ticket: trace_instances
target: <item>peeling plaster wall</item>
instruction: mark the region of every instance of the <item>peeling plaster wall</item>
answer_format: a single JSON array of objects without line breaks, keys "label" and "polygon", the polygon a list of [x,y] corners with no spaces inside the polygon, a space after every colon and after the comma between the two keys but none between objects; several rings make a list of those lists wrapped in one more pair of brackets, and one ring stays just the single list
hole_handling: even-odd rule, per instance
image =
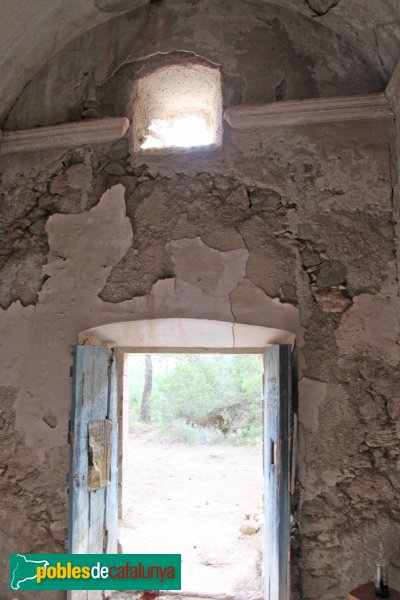
[{"label": "peeling plaster wall", "polygon": [[[285,179],[284,194],[287,199],[285,235],[296,242],[292,249],[297,258],[294,278],[301,323],[305,329],[303,346],[299,349],[300,379],[299,409],[301,440],[299,463],[301,551],[298,565],[301,571],[303,598],[344,598],[353,584],[371,579],[371,568],[378,540],[381,536],[387,545],[392,565],[391,577],[395,588],[399,580],[397,539],[399,534],[398,487],[399,462],[398,395],[399,361],[399,304],[395,250],[394,214],[388,168],[388,134],[378,127],[367,134],[361,125],[350,127],[296,129],[289,142],[282,133],[273,134],[262,142],[252,133],[234,135],[234,146],[247,149],[239,152],[247,177],[263,171],[274,189]],[[257,165],[256,155],[262,148],[264,171]]]},{"label": "peeling plaster wall", "polygon": [[132,115],[132,81],[158,64],[204,58],[212,64],[222,66],[224,105],[234,104],[277,101],[285,99],[357,94],[383,91],[386,79],[375,65],[368,61],[359,49],[337,33],[325,27],[314,15],[310,18],[275,3],[241,0],[199,0],[184,3],[180,0],[164,0],[115,18],[92,29],[71,42],[44,65],[26,86],[7,115],[4,127],[8,129],[22,129],[74,120],[89,116]]},{"label": "peeling plaster wall", "polygon": [[[67,451],[65,443],[70,402],[71,351],[79,331],[94,326],[124,320],[174,316],[215,319],[290,329],[298,334],[300,447],[296,515],[299,531],[294,542],[294,562],[301,598],[344,599],[349,588],[369,578],[377,542],[383,536],[392,564],[391,579],[399,584],[397,536],[400,532],[399,355],[399,307],[388,139],[391,123],[366,127],[356,123],[263,132],[232,132],[221,153],[146,158],[147,164],[129,158],[127,140],[108,146],[31,157],[9,158],[2,165],[3,212],[5,216],[0,319],[1,353],[4,358],[2,417],[5,463],[0,466],[0,487],[2,496],[1,557],[12,551],[62,551],[65,534]],[[34,255],[36,267],[21,273],[18,268]]]},{"label": "peeling plaster wall", "polygon": [[[345,599],[350,588],[370,578],[378,539],[384,538],[391,562],[391,579],[400,588],[400,557],[397,541],[400,531],[400,501],[399,297],[396,252],[399,193],[396,178],[399,152],[392,122],[378,122],[239,132],[225,131],[223,150],[156,157],[130,156],[127,138],[113,145],[4,158],[1,165],[0,278],[0,344],[3,366],[0,382],[0,459],[0,570],[6,575],[8,552],[63,551],[65,541],[68,456],[66,441],[71,392],[71,352],[80,331],[107,323],[164,317],[189,317],[268,326],[295,331],[298,339],[300,440],[298,486],[292,505],[297,522],[293,532],[295,598],[330,600]],[[157,7],[149,18],[148,9],[110,21],[55,56],[26,88],[10,114],[8,126],[21,127],[127,110],[131,77],[159,63],[160,56],[135,63],[135,58],[180,49],[212,61],[222,56],[225,98],[231,101],[271,100],[287,97],[379,88],[382,79],[357,56],[350,53],[348,44],[329,35],[322,49],[317,25],[289,20],[284,9],[269,6],[267,17],[253,13],[240,22],[240,44],[234,48],[239,32],[227,26],[227,13],[223,11],[224,35],[220,44],[221,15],[213,19],[209,37],[195,29],[206,3],[188,2],[185,27],[176,19],[175,2],[171,0],[162,19]],[[264,78],[253,67],[276,41],[282,52]],[[304,40],[313,38],[316,55],[309,56],[299,45],[298,30]],[[341,59],[330,61],[335,73],[324,70],[325,58],[333,46]],[[319,12],[332,2],[309,1]],[[282,56],[289,71],[282,78]],[[335,19],[335,7],[323,19]],[[120,90],[122,99],[115,101],[115,89]],[[1,600],[15,597],[6,591]],[[255,51],[263,41],[261,56]]]}]

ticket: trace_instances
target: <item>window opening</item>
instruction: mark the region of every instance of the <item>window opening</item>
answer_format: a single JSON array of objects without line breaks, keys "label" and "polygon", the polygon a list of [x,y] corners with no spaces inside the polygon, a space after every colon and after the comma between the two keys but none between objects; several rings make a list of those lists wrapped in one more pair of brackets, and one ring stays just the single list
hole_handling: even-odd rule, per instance
[{"label": "window opening", "polygon": [[220,146],[222,131],[222,98],[220,73],[218,69],[200,64],[181,64],[162,67],[138,80],[134,108],[134,150],[139,151],[159,151],[163,149],[186,149],[192,147]]}]

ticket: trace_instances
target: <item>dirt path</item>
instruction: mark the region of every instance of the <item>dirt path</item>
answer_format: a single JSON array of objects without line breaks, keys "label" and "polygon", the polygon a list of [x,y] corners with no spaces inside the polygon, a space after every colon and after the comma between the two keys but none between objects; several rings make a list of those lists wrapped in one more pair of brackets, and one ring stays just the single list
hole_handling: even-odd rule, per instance
[{"label": "dirt path", "polygon": [[244,522],[244,515],[260,507],[263,483],[261,450],[256,448],[223,446],[186,446],[167,443],[155,443],[146,434],[130,435],[125,454],[127,467],[125,471],[123,528],[120,537],[124,553],[182,553],[182,589],[186,592],[196,592],[206,594],[231,594],[246,599],[261,598],[261,580],[262,532],[252,535],[243,535],[239,529]]}]

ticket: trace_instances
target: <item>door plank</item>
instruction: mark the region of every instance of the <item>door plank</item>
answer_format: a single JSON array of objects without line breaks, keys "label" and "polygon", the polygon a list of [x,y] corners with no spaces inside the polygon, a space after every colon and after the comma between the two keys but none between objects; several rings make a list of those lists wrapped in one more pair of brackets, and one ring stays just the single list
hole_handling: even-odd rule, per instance
[{"label": "door plank", "polygon": [[[84,383],[84,363],[89,357],[77,347],[74,352],[74,357],[72,391],[72,401],[70,435],[71,447],[70,451],[69,490],[69,520],[68,553],[86,553],[88,545],[88,535],[89,509],[87,489],[87,462],[84,449],[84,432],[86,428],[85,406],[83,397]],[[67,594],[69,600],[88,600],[88,592],[84,590],[73,590]]]},{"label": "door plank", "polygon": [[[108,375],[109,349],[101,347],[93,347],[93,361],[91,365],[90,372],[86,374],[87,388],[87,392],[85,396],[90,405],[88,411],[90,414],[90,421],[104,420],[107,416],[108,398],[108,383],[109,385]],[[92,492],[88,492],[89,508],[89,520],[88,553],[92,554],[99,553],[103,553],[103,547],[105,508],[105,497],[104,488]],[[86,436],[88,435],[88,431],[86,431]]]},{"label": "door plank", "polygon": [[[105,487],[90,493],[88,487],[88,422],[106,419],[108,411],[109,383],[108,367],[109,363],[109,348],[86,346],[76,346],[74,354],[73,385],[71,420],[71,449],[70,468],[69,535],[68,552],[81,554],[92,553],[103,553],[105,517]],[[72,600],[101,600],[102,591],[70,591],[68,597]]]},{"label": "door plank", "polygon": [[106,502],[106,547],[105,551],[108,553],[118,553],[118,518],[119,496],[119,446],[118,423],[118,403],[117,380],[117,360],[114,353],[113,359],[109,366],[109,381],[108,412],[107,417],[110,419],[112,427],[111,434],[111,458],[110,481],[109,485],[105,488]]},{"label": "door plank", "polygon": [[265,526],[264,575],[264,594],[265,600],[287,600],[289,596],[290,583],[289,579],[290,535],[290,471],[289,442],[291,422],[291,345],[286,345],[268,347],[264,354],[264,504]]}]

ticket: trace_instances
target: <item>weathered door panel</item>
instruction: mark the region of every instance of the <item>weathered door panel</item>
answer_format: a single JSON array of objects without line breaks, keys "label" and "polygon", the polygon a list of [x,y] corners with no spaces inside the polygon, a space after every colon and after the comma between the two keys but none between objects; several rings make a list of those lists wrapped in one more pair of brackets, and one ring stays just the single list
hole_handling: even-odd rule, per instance
[{"label": "weathered door panel", "polygon": [[264,592],[265,600],[287,600],[289,596],[290,584],[289,579],[290,571],[289,567],[290,553],[290,451],[289,444],[291,424],[291,345],[281,345],[267,348],[264,355],[264,501],[265,523],[264,580]]},{"label": "weathered door panel", "polygon": [[106,502],[106,529],[105,552],[110,554],[118,552],[118,518],[119,496],[119,450],[118,446],[119,442],[118,427],[118,407],[117,384],[117,366],[115,358],[110,365],[109,370],[109,377],[108,416],[113,425],[111,433],[111,446],[112,450],[111,457],[110,484],[105,488]]},{"label": "weathered door panel", "polygon": [[[113,353],[108,348],[89,346],[76,346],[74,354],[73,385],[70,437],[71,446],[70,473],[69,527],[68,552],[89,554],[102,553],[107,549],[107,529],[112,526],[117,531],[118,511],[109,510],[107,518],[107,499],[118,493],[118,473],[112,473],[112,467],[118,459],[117,408],[114,404],[117,400],[116,393],[109,392],[116,389],[114,360]],[[99,477],[102,486],[89,492],[88,485],[89,462],[92,469],[105,468],[102,462],[93,461],[92,447],[89,447],[89,422],[92,430],[107,431],[110,427],[101,427],[101,421],[110,420],[111,415],[116,416],[111,422],[111,453],[109,477]],[[72,591],[69,595],[70,600],[100,600],[102,595],[101,591]],[[112,494],[108,490],[111,484],[115,489]]]}]

